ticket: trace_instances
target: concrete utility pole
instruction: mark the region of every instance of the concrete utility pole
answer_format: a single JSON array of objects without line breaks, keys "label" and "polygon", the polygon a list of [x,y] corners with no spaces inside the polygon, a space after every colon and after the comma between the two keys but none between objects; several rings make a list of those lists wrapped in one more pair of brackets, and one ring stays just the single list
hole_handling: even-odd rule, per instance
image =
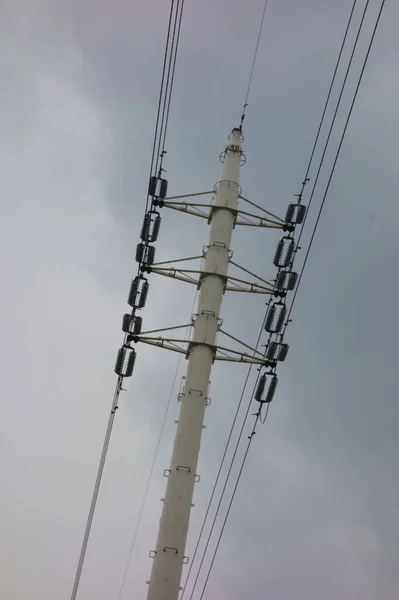
[{"label": "concrete utility pole", "polygon": [[232,131],[226,149],[222,171],[211,212],[209,243],[206,249],[204,266],[199,279],[199,299],[192,337],[188,346],[188,362],[179,418],[162,512],[148,592],[147,600],[178,600],[197,468],[210,376],[216,353],[216,339],[219,326],[219,317],[227,280],[227,274],[230,257],[230,244],[237,214],[238,198],[240,194],[239,179],[242,137],[241,129],[237,128]]}]

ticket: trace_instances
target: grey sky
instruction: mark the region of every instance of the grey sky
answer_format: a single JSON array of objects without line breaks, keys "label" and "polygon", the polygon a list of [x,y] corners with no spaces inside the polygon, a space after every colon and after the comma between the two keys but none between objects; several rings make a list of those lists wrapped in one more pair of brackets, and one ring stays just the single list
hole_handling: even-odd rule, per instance
[{"label": "grey sky", "polygon": [[[0,523],[0,597],[9,600],[69,599],[115,380],[113,369],[130,280],[135,273],[134,250],[138,237],[146,189],[167,12],[166,2],[96,0],[2,0],[0,7],[0,73],[3,83],[0,95],[1,219],[0,375],[3,387],[0,435],[2,485]],[[397,362],[398,348],[397,293],[397,158],[399,150],[397,4],[388,1],[297,301],[289,334],[290,353],[280,372],[280,385],[266,425],[257,432],[205,598],[209,600],[292,600],[376,600],[396,600],[399,581],[397,562],[399,526]],[[242,172],[243,194],[282,216],[302,180],[351,3],[308,0],[270,0],[244,132],[248,162]],[[263,0],[187,2],[168,140],[167,166],[171,194],[209,190],[219,177],[218,156],[241,111]],[[176,368],[177,356],[140,346],[136,370],[118,413],[78,599],[116,600],[148,472]],[[189,545],[190,555],[203,516],[246,371],[216,365],[199,468],[202,478],[197,490]],[[177,411],[176,388],[123,598],[144,598],[165,482],[161,475],[168,464]],[[190,313],[194,289],[153,277],[143,322],[150,327],[183,323]],[[205,223],[165,211],[156,257],[167,259],[197,253],[208,237]],[[278,233],[237,231],[233,242],[236,260],[267,277],[275,276],[272,259]],[[225,328],[253,344],[265,306],[261,298],[228,298],[223,313]],[[323,173],[314,203],[316,211],[328,173]]]}]

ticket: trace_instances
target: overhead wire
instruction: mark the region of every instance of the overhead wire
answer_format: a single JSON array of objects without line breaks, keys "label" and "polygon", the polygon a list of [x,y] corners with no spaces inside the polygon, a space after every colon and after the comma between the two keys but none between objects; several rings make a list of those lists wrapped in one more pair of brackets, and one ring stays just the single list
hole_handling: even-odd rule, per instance
[{"label": "overhead wire", "polygon": [[265,0],[257,38],[255,49],[253,56],[252,65],[250,71],[249,79],[246,91],[241,120],[241,127],[245,118],[246,110],[248,105],[248,101],[252,83],[255,68],[258,54],[259,47],[262,34],[265,17],[268,4],[268,0]]},{"label": "overhead wire", "polygon": [[[162,133],[159,140],[160,142],[160,146],[158,152],[158,156],[161,161],[165,153],[165,146],[170,113],[171,101],[173,89],[178,52],[182,22],[185,0],[178,0],[176,15],[176,19],[174,25],[172,44],[172,50],[168,73],[168,81],[169,93],[165,99],[165,108],[166,116],[162,118],[162,127],[161,129]],[[170,78],[170,86],[169,83],[169,76]],[[177,28],[177,35],[176,32],[176,26]],[[175,33],[176,35],[176,42],[175,39]]]},{"label": "overhead wire", "polygon": [[[336,166],[359,89],[368,60],[383,9],[386,0],[383,0],[372,35],[355,91],[348,115],[336,154],[316,221],[308,248],[295,291],[286,323],[287,326],[289,320],[298,290],[309,255],[332,179]],[[212,558],[200,598],[202,600],[210,575],[235,495],[248,454],[250,445],[254,436],[257,423],[261,420],[264,424],[268,415],[270,405],[267,405],[266,414],[263,421],[259,410],[256,414],[256,420],[246,449],[232,494]],[[190,599],[192,599],[209,543],[210,539],[231,471],[237,450],[239,446],[244,428],[248,417],[253,395],[251,395],[244,421],[236,446],[236,448],[219,502],[210,533],[197,575]],[[313,147],[306,175],[307,177],[314,156],[315,150],[325,116],[329,99],[331,95],[331,91],[335,80],[339,64],[356,3],[356,0],[353,4],[343,42],[328,94],[326,105],[325,105],[316,138],[316,142]],[[363,14],[360,27],[362,27],[364,18]],[[208,505],[207,515],[209,513],[210,505]],[[322,160],[324,160],[325,153],[324,151]],[[261,332],[264,329],[262,324]],[[369,3],[367,2],[366,9]],[[353,52],[350,61],[353,57]],[[203,532],[204,523],[202,529]]]},{"label": "overhead wire", "polygon": [[[346,86],[348,78],[352,65],[354,56],[367,12],[371,0],[367,0],[365,4],[361,19],[356,36],[340,91],[324,147],[315,178],[313,183],[311,192],[304,221],[302,224],[296,244],[296,251],[298,250],[300,241],[302,237],[303,231],[309,214],[309,210],[312,204],[315,192],[324,161],[336,120]],[[299,200],[301,199],[304,188],[307,182],[312,160],[310,160],[302,186],[302,191],[299,195]],[[347,28],[345,34],[344,39],[345,41],[356,4],[356,0],[353,4]],[[335,69],[333,80],[334,80],[339,64],[343,49],[343,46],[341,46],[340,56]],[[328,97],[329,98],[331,94],[332,86],[330,86]],[[315,149],[315,144],[312,151],[311,159],[313,157]],[[324,115],[327,108],[328,103],[327,101],[323,113]],[[318,135],[321,129],[320,125]]]},{"label": "overhead wire", "polygon": [[[193,555],[182,593],[181,600],[183,600],[186,592],[187,586],[202,537],[206,523],[221,474],[231,440],[236,424],[246,390],[253,365],[251,364],[248,368],[243,387],[236,410],[222,457],[216,478],[211,494],[194,551]],[[263,7],[262,15],[259,28],[251,66],[250,72],[241,119],[241,127],[244,120],[250,92],[259,49],[260,42],[263,30],[266,12],[269,0],[265,0]],[[263,330],[263,324],[254,349],[258,349]],[[190,598],[192,598],[193,592],[198,578],[197,576]],[[247,413],[250,410],[248,405]],[[266,311],[265,320],[267,315]],[[203,561],[202,559],[201,566]]]},{"label": "overhead wire", "polygon": [[296,288],[294,292],[288,315],[288,320],[292,312],[297,296],[298,290],[309,256],[316,232],[324,206],[331,183],[332,178],[334,173],[348,126],[353,110],[364,73],[374,41],[386,0],[382,0],[375,24],[368,47],[354,94],[338,147],[327,183],[318,214],[308,246],[304,261],[301,269]]},{"label": "overhead wire", "polygon": [[[181,8],[180,13],[174,12],[175,0],[171,0],[161,79],[155,129],[153,141],[150,168],[150,178],[154,171],[154,161],[157,169],[159,157],[155,157],[158,139],[162,139],[162,154],[164,154],[170,108],[180,33],[183,13]],[[120,393],[123,389],[123,376],[118,376],[113,398],[99,464],[85,528],[71,594],[71,600],[76,600],[79,587],[93,520],[108,452],[116,412],[118,405]],[[171,31],[174,18],[173,30],[176,31],[176,26],[178,22],[178,30],[177,41],[174,37],[173,53],[169,53]],[[146,193],[145,214],[147,213],[150,201],[150,194]],[[165,87],[165,80],[168,58],[169,58],[168,80]],[[184,0],[178,0],[178,6],[184,7]],[[161,111],[162,113],[162,128],[159,127]],[[172,65],[172,78],[169,77],[171,65]],[[128,333],[124,337],[124,345],[126,342]],[[140,274],[141,263],[138,267],[138,274]]]},{"label": "overhead wire", "polygon": [[[188,583],[199,547],[210,510],[216,491],[229,447],[246,391],[253,364],[251,364],[248,368],[243,387],[234,416],[220,464],[205,514],[194,551],[189,569],[182,592],[181,600],[185,599],[184,598]],[[262,326],[255,347],[255,351],[257,351],[259,346],[263,330]],[[193,591],[196,585],[198,579],[197,575],[190,598],[192,598]],[[202,558],[198,573],[199,573],[203,562]],[[249,405],[246,412],[249,413]],[[205,548],[204,554],[205,556],[206,549]],[[237,447],[234,455],[235,456],[237,449]],[[209,543],[209,538],[208,540],[207,547]],[[213,522],[212,531],[214,524]]]}]

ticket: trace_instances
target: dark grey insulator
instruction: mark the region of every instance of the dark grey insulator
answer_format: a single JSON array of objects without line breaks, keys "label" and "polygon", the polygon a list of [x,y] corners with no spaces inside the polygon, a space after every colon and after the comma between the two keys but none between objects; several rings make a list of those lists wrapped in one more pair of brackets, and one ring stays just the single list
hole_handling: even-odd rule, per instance
[{"label": "dark grey insulator", "polygon": [[143,223],[140,236],[143,241],[148,241],[148,236],[151,223],[151,212],[147,212],[144,217]]},{"label": "dark grey insulator", "polygon": [[122,377],[129,377],[132,375],[136,357],[136,353],[134,349],[127,346],[122,346],[118,351],[114,372],[118,375]]},{"label": "dark grey insulator", "polygon": [[271,373],[269,379],[266,373],[261,376],[261,377],[258,383],[256,391],[254,396],[256,401],[263,403],[270,403],[274,396],[276,389],[278,381],[277,376]]},{"label": "dark grey insulator", "polygon": [[275,253],[273,261],[273,264],[278,267],[280,266],[280,264],[284,247],[284,241],[282,238],[278,243]]},{"label": "dark grey insulator", "polygon": [[284,306],[280,308],[279,313],[276,319],[275,332],[276,333],[280,333],[283,327],[286,317],[286,315],[287,311],[286,306]]},{"label": "dark grey insulator", "polygon": [[298,273],[294,272],[282,270],[278,273],[276,281],[276,288],[279,290],[283,290],[292,291],[295,287],[298,277]]},{"label": "dark grey insulator", "polygon": [[296,219],[296,224],[302,224],[306,214],[306,206],[302,205],[299,205],[298,208]]},{"label": "dark grey insulator", "polygon": [[286,359],[288,353],[289,347],[290,346],[286,343],[281,343],[280,348],[280,350],[278,360],[282,362]]},{"label": "dark grey insulator", "polygon": [[142,317],[128,314],[125,314],[123,317],[122,329],[125,333],[129,333],[135,335],[140,335],[142,328]]},{"label": "dark grey insulator", "polygon": [[135,255],[136,262],[140,263],[143,262],[144,248],[145,248],[144,244],[140,243],[139,243],[136,248],[136,257]]},{"label": "dark grey insulator", "polygon": [[149,182],[149,188],[148,193],[153,197],[162,199],[166,198],[167,193],[168,183],[166,179],[156,177],[152,175]]},{"label": "dark grey insulator", "polygon": [[160,179],[159,182],[160,180],[159,198],[164,199],[166,198],[168,186],[168,181],[165,179]]},{"label": "dark grey insulator", "polygon": [[138,296],[136,301],[136,305],[138,309],[142,309],[145,305],[147,300],[149,288],[149,284],[147,280],[146,279],[142,285],[141,290]]},{"label": "dark grey insulator", "polygon": [[153,212],[154,217],[152,223],[152,229],[149,233],[149,241],[152,242],[156,242],[158,238],[161,224],[161,216],[157,213]]},{"label": "dark grey insulator", "polygon": [[124,314],[123,316],[122,327],[122,331],[126,333],[129,333],[130,331],[130,325],[132,318],[133,318],[131,314]]},{"label": "dark grey insulator", "polygon": [[275,304],[271,305],[267,313],[265,325],[265,330],[270,333],[274,330],[272,329],[275,318],[276,309]]},{"label": "dark grey insulator", "polygon": [[149,182],[149,187],[148,191],[149,195],[154,196],[152,197],[156,196],[157,186],[158,178],[155,176],[151,176]]},{"label": "dark grey insulator", "polygon": [[141,333],[142,327],[142,317],[140,316],[133,316],[135,317],[131,320],[133,321],[131,327],[131,333],[135,335],[139,335]]},{"label": "dark grey insulator", "polygon": [[143,264],[147,265],[151,265],[154,263],[155,255],[155,247],[146,245],[142,243],[138,243],[136,250],[136,261]]},{"label": "dark grey insulator", "polygon": [[133,280],[131,284],[128,299],[128,304],[133,308],[143,308],[145,305],[148,294],[149,284],[145,277],[140,276],[136,276]]},{"label": "dark grey insulator", "polygon": [[145,242],[153,242],[157,241],[160,229],[161,221],[161,217],[157,211],[148,211],[144,217],[140,238]]},{"label": "dark grey insulator", "polygon": [[255,400],[262,403],[263,402],[263,398],[266,385],[266,374],[264,374],[260,377],[254,396]]},{"label": "dark grey insulator", "polygon": [[286,223],[296,224],[300,224],[303,222],[306,212],[306,206],[299,204],[289,204],[286,214],[285,219]]},{"label": "dark grey insulator", "polygon": [[267,359],[273,361],[284,361],[287,355],[288,351],[288,344],[271,341],[267,349],[266,356]]},{"label": "dark grey insulator", "polygon": [[287,310],[285,304],[281,302],[276,302],[270,306],[266,319],[265,326],[265,330],[270,333],[280,333],[285,321],[286,315]]},{"label": "dark grey insulator", "polygon": [[270,403],[273,399],[277,387],[278,381],[277,375],[273,375],[269,382],[269,386],[266,394],[264,402],[266,403]]},{"label": "dark grey insulator", "polygon": [[269,345],[266,352],[266,358],[269,360],[276,360],[276,354],[278,350],[278,346],[277,342],[272,341]]},{"label": "dark grey insulator", "polygon": [[293,223],[294,222],[293,219],[295,212],[295,204],[289,204],[287,210],[285,218],[285,222],[289,223]]},{"label": "dark grey insulator", "polygon": [[295,247],[294,244],[294,240],[288,236],[284,236],[278,243],[275,254],[273,262],[276,267],[283,268],[287,267],[290,263],[293,257]]}]

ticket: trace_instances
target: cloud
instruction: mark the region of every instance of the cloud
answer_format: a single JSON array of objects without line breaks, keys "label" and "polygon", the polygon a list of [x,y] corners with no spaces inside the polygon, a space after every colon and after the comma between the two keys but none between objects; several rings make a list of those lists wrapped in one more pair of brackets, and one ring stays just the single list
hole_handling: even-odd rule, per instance
[{"label": "cloud", "polygon": [[[27,3],[2,3],[0,71],[4,82],[0,103],[2,181],[0,239],[3,292],[0,300],[1,344],[4,420],[0,427],[3,498],[1,549],[1,595],[13,600],[69,596],[115,380],[113,368],[129,284],[137,268],[134,259],[146,191],[166,13],[160,2],[137,7],[125,2]],[[207,590],[208,598],[238,598],[250,591],[252,598],[352,598],[394,600],[398,584],[395,562],[398,489],[395,480],[397,412],[395,297],[396,201],[396,83],[392,75],[398,51],[393,26],[397,9],[391,5],[383,20],[302,284],[289,333],[290,353],[280,372],[280,385],[266,425],[256,435]],[[245,195],[283,216],[302,179],[347,16],[347,3],[285,2],[270,4],[244,132],[248,162],[241,175]],[[169,392],[173,397],[124,593],[144,598],[150,566],[146,553],[154,546],[165,483],[161,475],[168,464],[178,406],[173,381],[178,358],[140,345],[135,376],[122,396],[81,585],[80,597],[117,597]],[[252,6],[187,4],[169,131],[167,165],[171,192],[186,193],[210,189],[218,178],[217,156],[240,112],[262,1]],[[245,372],[218,364],[214,371],[199,468],[202,478],[196,493],[188,550],[191,555],[224,447]],[[188,320],[194,288],[152,276],[148,306],[143,313],[145,327],[169,326]],[[206,224],[164,210],[157,259],[195,255],[207,239]],[[274,276],[272,257],[279,235],[273,232],[234,231],[235,260],[266,277]],[[253,344],[264,308],[263,300],[226,297],[223,313],[225,328]],[[316,212],[302,241],[305,248]],[[184,372],[185,360],[179,364],[177,383]],[[319,190],[328,178],[323,172]]]}]

